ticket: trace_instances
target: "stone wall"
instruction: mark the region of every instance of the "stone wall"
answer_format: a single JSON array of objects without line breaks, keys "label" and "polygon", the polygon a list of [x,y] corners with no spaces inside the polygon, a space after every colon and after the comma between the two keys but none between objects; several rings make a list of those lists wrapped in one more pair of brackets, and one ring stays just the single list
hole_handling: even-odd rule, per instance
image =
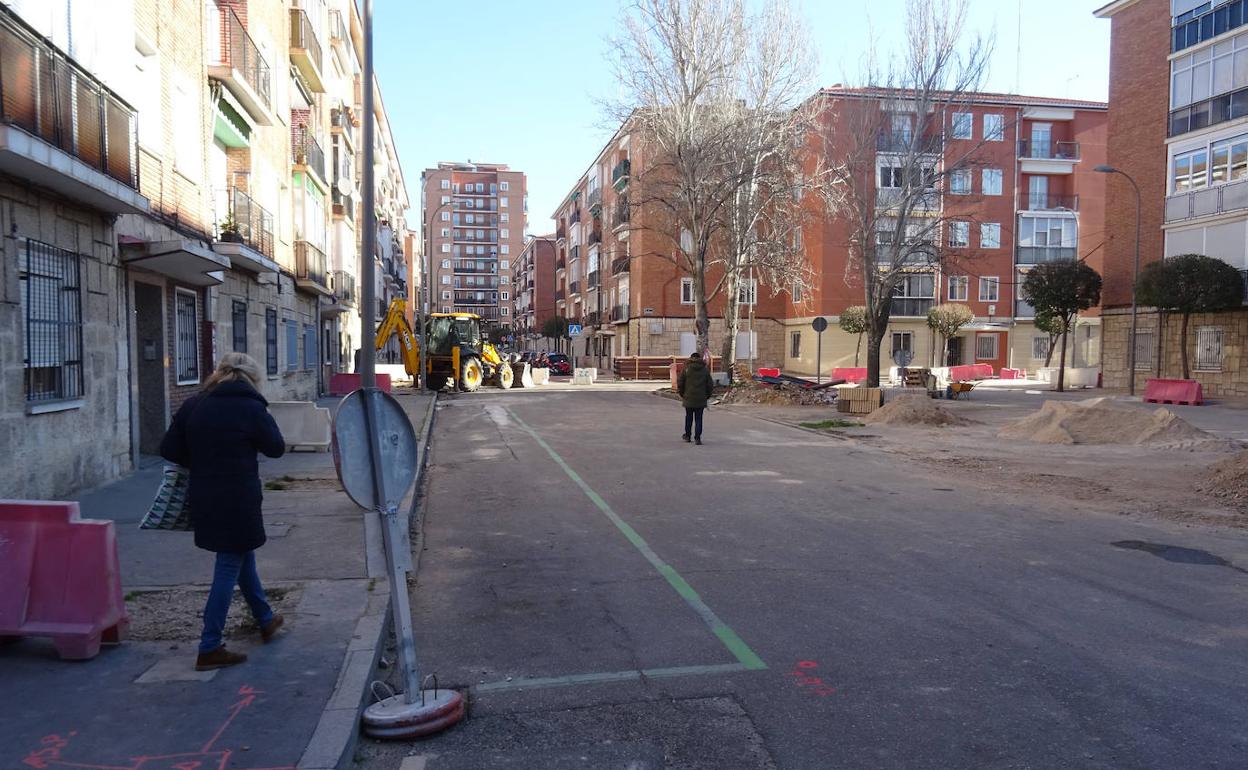
[{"label": "stone wall", "polygon": [[[1188,353],[1191,378],[1201,383],[1205,396],[1248,396],[1248,360],[1243,353],[1248,337],[1248,309],[1222,313],[1193,314],[1189,322],[1188,337]],[[1130,332],[1130,314],[1128,308],[1106,312],[1104,319],[1103,348],[1104,383],[1106,387],[1125,388]],[[1143,363],[1137,361],[1136,376],[1137,393],[1142,391],[1149,377],[1182,378],[1181,337],[1181,316],[1167,312],[1160,317],[1161,334],[1155,357],[1142,370]],[[1222,329],[1222,360],[1219,369],[1211,371],[1197,371],[1197,330],[1200,326]],[[1156,335],[1159,327],[1159,314],[1151,309],[1139,313],[1137,323],[1138,333]]]},{"label": "stone wall", "polygon": [[[110,219],[32,190],[16,180],[0,176],[0,268],[0,458],[0,496],[39,499],[64,498],[119,477],[131,469],[130,444],[129,355],[124,296],[124,272],[119,263]],[[26,398],[23,325],[19,255],[26,247],[26,238],[39,241],[80,254],[83,361],[83,397],[60,410],[34,415]]]}]

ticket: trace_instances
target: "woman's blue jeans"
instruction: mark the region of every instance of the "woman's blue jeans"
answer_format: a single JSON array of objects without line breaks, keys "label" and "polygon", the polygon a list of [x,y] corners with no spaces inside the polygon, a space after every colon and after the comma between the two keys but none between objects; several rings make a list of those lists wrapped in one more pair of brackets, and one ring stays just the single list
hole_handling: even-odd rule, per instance
[{"label": "woman's blue jeans", "polygon": [[268,623],[275,615],[268,603],[257,572],[254,551],[243,553],[217,553],[213,581],[203,613],[203,629],[199,649],[201,653],[211,652],[222,645],[225,625],[235,585],[239,587],[257,622],[261,625]]}]

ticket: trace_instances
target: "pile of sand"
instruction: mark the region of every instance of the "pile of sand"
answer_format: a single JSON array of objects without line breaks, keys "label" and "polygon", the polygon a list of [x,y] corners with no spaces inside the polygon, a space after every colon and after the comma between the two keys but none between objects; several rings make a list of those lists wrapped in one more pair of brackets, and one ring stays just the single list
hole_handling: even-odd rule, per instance
[{"label": "pile of sand", "polygon": [[1248,451],[1242,451],[1211,466],[1200,478],[1197,483],[1198,490],[1218,498],[1243,504],[1248,502]]},{"label": "pile of sand", "polygon": [[835,404],[837,390],[833,388],[814,390],[787,383],[772,387],[759,384],[756,380],[737,381],[722,397],[720,403],[729,404],[756,404],[786,406],[827,406]]},{"label": "pile of sand", "polygon": [[881,407],[863,418],[867,424],[880,425],[910,425],[940,427],[969,425],[972,421],[955,414],[946,407],[926,396],[910,395],[903,395],[889,401]]},{"label": "pile of sand", "polygon": [[1155,409],[1118,402],[1105,398],[1096,398],[1077,402],[1059,401],[1046,401],[1039,411],[1002,429],[999,433],[1000,437],[1054,444],[1116,444],[1159,447],[1215,449],[1227,447],[1227,442],[1194,427],[1166,408]]}]

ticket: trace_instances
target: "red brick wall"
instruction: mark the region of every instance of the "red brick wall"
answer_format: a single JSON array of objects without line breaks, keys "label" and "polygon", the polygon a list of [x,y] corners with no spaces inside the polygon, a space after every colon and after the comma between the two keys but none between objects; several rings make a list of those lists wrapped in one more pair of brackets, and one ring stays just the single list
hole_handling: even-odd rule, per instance
[{"label": "red brick wall", "polygon": [[[1107,163],[1131,175],[1139,186],[1141,196],[1140,265],[1160,259],[1163,253],[1162,221],[1166,186],[1166,128],[1168,119],[1170,18],[1167,0],[1141,0],[1112,16],[1111,34]],[[1107,181],[1103,307],[1130,305],[1134,250],[1135,198],[1128,182],[1116,174]]]}]

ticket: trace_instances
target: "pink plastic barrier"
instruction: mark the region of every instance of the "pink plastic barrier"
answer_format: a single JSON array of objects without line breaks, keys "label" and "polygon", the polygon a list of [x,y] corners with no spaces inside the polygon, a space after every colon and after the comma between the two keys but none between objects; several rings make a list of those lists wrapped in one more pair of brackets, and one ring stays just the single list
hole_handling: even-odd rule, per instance
[{"label": "pink plastic barrier", "polygon": [[1143,401],[1153,403],[1195,405],[1201,405],[1203,401],[1203,392],[1201,384],[1193,380],[1169,379],[1147,379]]},{"label": "pink plastic barrier", "polygon": [[77,502],[18,501],[0,499],[0,636],[29,636],[50,637],[60,657],[67,659],[90,659],[98,654],[101,644],[116,644],[123,639],[130,622],[124,606],[113,521],[81,519]]},{"label": "pink plastic barrier", "polygon": [[[361,376],[357,373],[337,373],[331,375],[329,388],[330,395],[339,396],[346,395],[360,388]],[[382,373],[376,373],[377,386],[384,392],[390,393],[392,388],[390,375]]]},{"label": "pink plastic barrier", "polygon": [[988,364],[978,364],[974,365],[966,365],[950,367],[949,372],[949,379],[953,382],[971,381],[985,379],[992,377],[993,373],[992,366]]},{"label": "pink plastic barrier", "polygon": [[839,367],[833,369],[831,376],[832,380],[842,379],[847,382],[854,383],[866,380],[867,376],[867,367],[858,368],[850,367]]},{"label": "pink plastic barrier", "polygon": [[765,377],[779,377],[781,372],[780,368],[774,368],[760,367],[757,371],[757,375]]},{"label": "pink plastic barrier", "polygon": [[1007,380],[1022,379],[1022,370],[1013,368],[1002,368],[999,375],[1001,379]]}]

